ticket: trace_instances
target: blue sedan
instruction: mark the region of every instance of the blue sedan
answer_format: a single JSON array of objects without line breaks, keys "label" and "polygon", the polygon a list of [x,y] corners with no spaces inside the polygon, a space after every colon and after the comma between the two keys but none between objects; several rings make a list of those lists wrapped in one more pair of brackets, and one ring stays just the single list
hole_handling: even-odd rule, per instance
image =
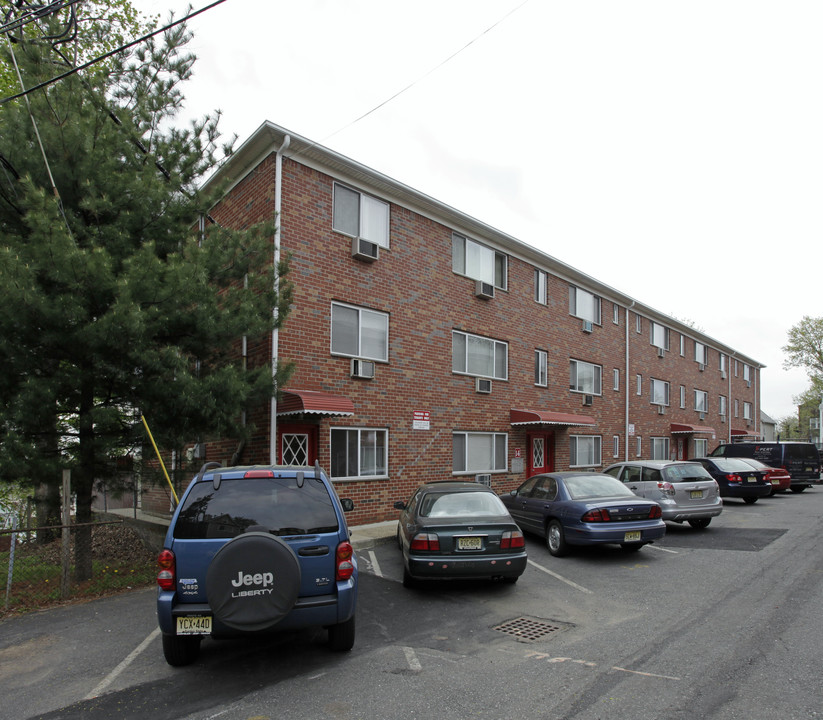
[{"label": "blue sedan", "polygon": [[614,477],[600,473],[582,472],[557,472],[537,475],[528,479],[517,489],[500,497],[513,518],[523,530],[545,537],[548,550],[555,557],[567,554],[571,545],[620,544],[626,551],[634,551],[664,536],[665,530],[661,508],[656,502],[640,498]]}]

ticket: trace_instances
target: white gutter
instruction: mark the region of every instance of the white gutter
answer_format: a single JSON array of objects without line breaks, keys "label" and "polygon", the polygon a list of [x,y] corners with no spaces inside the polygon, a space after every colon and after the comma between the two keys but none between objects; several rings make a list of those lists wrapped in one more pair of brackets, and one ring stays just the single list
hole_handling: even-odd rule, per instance
[{"label": "white gutter", "polygon": [[631,303],[626,309],[625,320],[625,376],[623,384],[625,395],[625,424],[624,428],[625,436],[625,455],[624,460],[629,462],[629,411],[630,395],[629,388],[630,366],[629,337],[630,337],[629,328],[629,314],[631,309],[636,304],[633,299]]},{"label": "white gutter", "polygon": [[[283,154],[291,142],[291,137],[287,134],[284,138],[283,143],[276,153],[275,182],[275,214],[274,253],[273,259],[275,274],[274,287],[279,299],[280,282],[277,272],[279,266],[280,258],[281,215],[282,205],[282,168]],[[271,397],[270,424],[270,464],[277,465],[277,402],[276,394]],[[279,329],[274,326],[272,334],[272,354],[271,359],[272,365],[271,370],[273,379],[276,375],[278,354],[279,350]],[[273,313],[276,322],[278,318],[278,307],[274,306]]]}]

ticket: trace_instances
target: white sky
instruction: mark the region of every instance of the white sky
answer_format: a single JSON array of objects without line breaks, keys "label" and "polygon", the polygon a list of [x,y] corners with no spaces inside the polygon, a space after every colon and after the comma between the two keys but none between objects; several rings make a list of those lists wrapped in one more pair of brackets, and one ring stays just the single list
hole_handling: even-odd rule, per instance
[{"label": "white sky", "polygon": [[[289,0],[229,0],[190,21],[192,51],[199,56],[194,78],[184,89],[190,116],[223,110],[222,131],[243,141],[266,119],[337,151],[534,246],[652,307],[686,321],[767,366],[762,372],[761,408],[776,419],[796,413],[792,398],[809,387],[805,372],[782,370],[787,331],[805,315],[822,316],[820,296],[823,162],[823,3],[818,0],[562,0]],[[167,16],[185,10],[183,0],[131,0],[138,9]],[[360,121],[353,122],[411,84],[407,90]]]}]

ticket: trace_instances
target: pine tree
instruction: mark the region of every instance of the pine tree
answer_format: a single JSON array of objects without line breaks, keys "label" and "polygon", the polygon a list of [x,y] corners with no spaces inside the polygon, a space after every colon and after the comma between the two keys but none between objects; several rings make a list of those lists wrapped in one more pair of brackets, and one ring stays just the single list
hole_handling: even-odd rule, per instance
[{"label": "pine tree", "polygon": [[[27,96],[32,114],[21,100],[0,106],[0,282],[0,364],[0,477],[60,484],[61,468],[71,468],[78,526],[90,522],[94,480],[113,476],[116,461],[142,443],[141,413],[148,417],[160,445],[174,449],[199,436],[241,437],[252,430],[240,423],[243,410],[266,402],[288,375],[289,368],[244,367],[237,349],[241,336],[263,337],[286,318],[291,297],[284,264],[273,268],[271,242],[275,221],[241,231],[226,230],[208,222],[200,226],[217,197],[203,195],[199,186],[231,147],[220,145],[219,114],[177,128],[175,122],[184,100],[180,85],[190,76],[194,57],[183,50],[190,37],[182,24],[140,46],[133,55],[113,58],[105,70],[76,73]],[[35,39],[25,39],[12,48],[26,88],[55,76],[52,47]],[[91,576],[90,528],[76,532],[76,578]],[[107,23],[97,20],[92,32],[105,36]]]}]

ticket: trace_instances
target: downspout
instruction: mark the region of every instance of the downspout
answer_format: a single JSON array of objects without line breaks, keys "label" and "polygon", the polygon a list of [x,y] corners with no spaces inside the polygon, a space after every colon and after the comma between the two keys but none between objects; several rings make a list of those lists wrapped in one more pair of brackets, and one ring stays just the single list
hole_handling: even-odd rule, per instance
[{"label": "downspout", "polygon": [[[277,272],[280,260],[281,221],[282,203],[282,170],[283,154],[290,145],[290,136],[286,135],[281,146],[276,153],[275,182],[275,214],[274,251],[273,259],[275,274],[274,287],[279,299],[280,282]],[[276,392],[271,398],[270,421],[270,464],[277,465],[277,402],[276,393],[281,388],[275,388]],[[272,346],[271,369],[273,380],[276,376],[279,347],[279,330],[276,325],[278,318],[278,307],[274,306],[273,313],[275,324],[272,333]]]},{"label": "downspout", "polygon": [[624,435],[625,439],[624,446],[624,460],[629,462],[629,404],[630,400],[629,385],[630,370],[629,333],[630,310],[636,304],[633,299],[631,303],[626,309],[625,321],[625,376],[623,384],[625,395],[625,404]]},{"label": "downspout", "polygon": [[758,430],[759,408],[758,397],[759,399],[759,385],[758,381],[759,375],[759,367],[756,371],[753,365],[752,370],[755,376],[753,381],[754,387],[754,396],[755,400],[754,405],[754,428],[756,436],[759,437]]},{"label": "downspout", "polygon": [[729,367],[727,371],[727,383],[728,387],[727,392],[727,404],[728,402],[727,411],[728,420],[727,429],[727,436],[726,440],[730,445],[732,441],[732,421],[733,423],[732,407],[733,407],[731,394],[732,362],[736,355],[736,351],[731,353],[729,360]]}]

